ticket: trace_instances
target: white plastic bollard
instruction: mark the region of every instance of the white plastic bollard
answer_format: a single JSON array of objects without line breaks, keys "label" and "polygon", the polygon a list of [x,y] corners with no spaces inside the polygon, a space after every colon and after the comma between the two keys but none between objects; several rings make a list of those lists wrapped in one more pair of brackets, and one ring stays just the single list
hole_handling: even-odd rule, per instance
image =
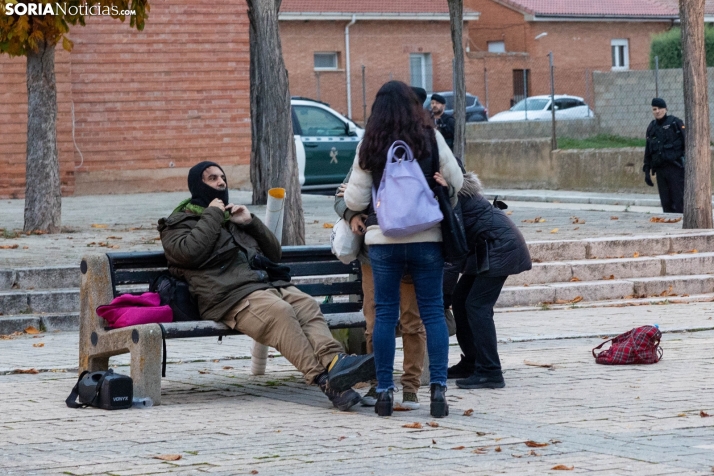
[{"label": "white plastic bollard", "polygon": [[[268,192],[265,220],[265,224],[273,233],[279,242],[282,242],[282,236],[285,196],[285,189],[281,188],[271,188]],[[264,375],[268,356],[269,347],[254,341],[251,350],[251,371],[253,375]]]}]

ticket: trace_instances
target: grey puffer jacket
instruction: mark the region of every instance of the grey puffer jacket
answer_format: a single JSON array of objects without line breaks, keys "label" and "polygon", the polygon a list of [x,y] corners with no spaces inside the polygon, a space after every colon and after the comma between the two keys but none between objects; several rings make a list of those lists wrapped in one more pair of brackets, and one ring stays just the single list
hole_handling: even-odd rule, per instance
[{"label": "grey puffer jacket", "polygon": [[513,221],[501,210],[492,205],[482,194],[482,186],[477,176],[471,172],[464,174],[464,184],[458,195],[462,210],[465,228],[470,251],[462,274],[493,277],[517,274],[531,269],[532,263],[528,248],[523,236]]}]

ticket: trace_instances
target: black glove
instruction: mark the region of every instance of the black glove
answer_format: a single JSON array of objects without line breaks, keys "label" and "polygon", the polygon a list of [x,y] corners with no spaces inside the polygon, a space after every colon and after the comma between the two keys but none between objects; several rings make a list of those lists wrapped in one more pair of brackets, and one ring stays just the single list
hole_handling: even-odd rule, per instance
[{"label": "black glove", "polygon": [[645,182],[648,186],[652,187],[655,185],[654,184],[651,179],[650,174],[650,170],[652,170],[648,167],[646,167],[644,168],[645,176]]}]

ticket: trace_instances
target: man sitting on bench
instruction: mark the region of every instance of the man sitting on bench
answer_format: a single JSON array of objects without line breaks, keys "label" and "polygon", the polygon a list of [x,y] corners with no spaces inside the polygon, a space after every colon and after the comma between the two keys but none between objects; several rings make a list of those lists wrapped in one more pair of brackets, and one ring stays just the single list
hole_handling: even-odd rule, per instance
[{"label": "man sitting on bench", "polygon": [[275,348],[303,374],[308,384],[317,384],[339,410],[345,411],[360,401],[360,395],[351,388],[354,384],[375,378],[374,355],[358,356],[345,354],[341,345],[333,338],[316,300],[291,285],[287,267],[276,264],[281,259],[281,245],[269,229],[244,206],[229,203],[226,178],[221,166],[212,162],[202,162],[189,169],[188,181],[191,198],[181,202],[169,217],[160,219],[158,227],[170,272],[188,282],[191,294],[196,298],[202,319],[220,321],[260,343]]}]

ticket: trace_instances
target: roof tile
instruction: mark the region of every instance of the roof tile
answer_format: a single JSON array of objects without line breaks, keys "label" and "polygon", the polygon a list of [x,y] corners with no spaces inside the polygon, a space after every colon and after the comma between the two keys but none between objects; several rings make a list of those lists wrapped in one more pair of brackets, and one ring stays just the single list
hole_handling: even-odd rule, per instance
[{"label": "roof tile", "polygon": [[449,14],[447,0],[283,0],[280,12],[327,13],[428,13]]},{"label": "roof tile", "polygon": [[558,16],[627,17],[631,16],[640,17],[669,17],[678,15],[677,0],[498,0],[502,3],[522,11],[538,16]]}]

